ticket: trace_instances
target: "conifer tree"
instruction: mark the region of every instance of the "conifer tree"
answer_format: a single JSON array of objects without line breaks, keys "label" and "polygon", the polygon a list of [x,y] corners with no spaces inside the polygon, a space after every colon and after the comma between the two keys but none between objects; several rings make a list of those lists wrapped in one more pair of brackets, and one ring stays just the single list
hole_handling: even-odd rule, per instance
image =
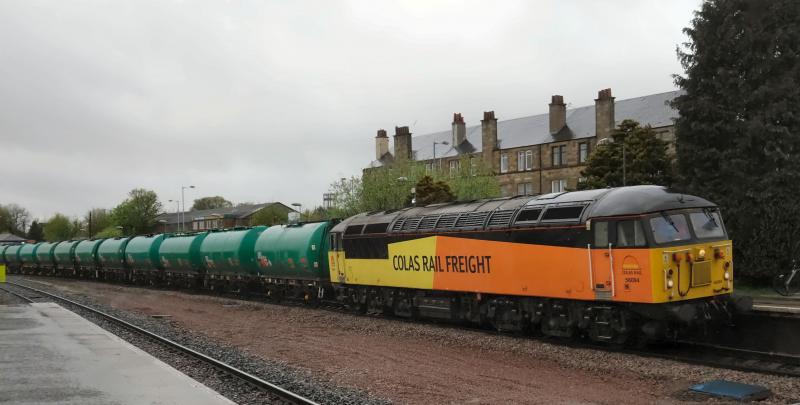
[{"label": "conifer tree", "polygon": [[676,83],[686,92],[673,103],[681,115],[676,123],[677,161],[682,188],[720,204],[728,231],[734,241],[735,265],[740,276],[764,279],[779,271],[786,271],[792,257],[800,256],[800,100],[800,2],[793,0],[760,1],[756,0],[712,0],[704,3],[685,32],[691,40],[677,51],[686,73],[676,77]]}]

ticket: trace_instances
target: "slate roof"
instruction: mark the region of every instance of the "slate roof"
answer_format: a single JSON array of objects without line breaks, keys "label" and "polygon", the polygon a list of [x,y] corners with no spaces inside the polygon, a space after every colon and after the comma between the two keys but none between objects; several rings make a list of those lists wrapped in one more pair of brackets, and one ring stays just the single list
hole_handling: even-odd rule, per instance
[{"label": "slate roof", "polygon": [[0,236],[0,244],[12,244],[24,242],[27,240],[25,239],[9,233],[1,233]]},{"label": "slate roof", "polygon": [[[220,208],[185,212],[185,222],[191,222],[195,219],[206,218],[246,218],[265,207],[274,205],[278,205],[288,210],[293,211],[293,209],[279,202],[269,202],[271,203],[254,204],[240,205],[233,207]],[[156,221],[164,220],[168,224],[177,224],[181,222],[180,213],[164,213],[156,217]]]},{"label": "slate roof", "polygon": [[[504,149],[543,144],[562,140],[587,138],[595,136],[595,105],[589,105],[566,110],[566,124],[570,131],[560,131],[554,138],[549,129],[549,117],[548,113],[500,121],[497,122],[498,148]],[[672,125],[679,113],[667,103],[684,92],[678,90],[615,101],[615,125],[626,119],[634,119],[643,125],[649,125],[654,128]],[[415,160],[428,160],[433,158],[433,142],[452,142],[452,130],[438,132],[414,136],[412,140],[413,156]],[[480,124],[466,127],[466,139],[476,151],[482,150],[482,137]],[[436,159],[457,156],[457,150],[451,145],[436,145]],[[379,161],[372,161],[369,167],[377,167],[383,164]]]}]

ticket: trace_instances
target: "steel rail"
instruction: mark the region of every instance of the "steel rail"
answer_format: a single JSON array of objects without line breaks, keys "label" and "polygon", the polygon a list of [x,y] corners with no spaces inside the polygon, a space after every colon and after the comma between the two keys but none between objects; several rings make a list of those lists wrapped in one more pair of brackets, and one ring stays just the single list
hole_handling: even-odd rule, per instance
[{"label": "steel rail", "polygon": [[318,405],[316,402],[287,390],[283,388],[221,361],[142,328],[102,311],[69,299],[31,287],[12,282],[6,282],[8,284],[23,288],[78,307],[105,318],[136,332],[149,337],[161,343],[197,358],[260,388],[277,395],[293,403],[307,405]]},{"label": "steel rail", "polygon": [[[36,302],[32,299],[28,297],[22,295],[13,291],[11,291],[5,288],[0,287],[0,290],[17,297],[29,303],[33,303]],[[17,285],[13,283],[5,283],[7,284],[12,284]]]}]

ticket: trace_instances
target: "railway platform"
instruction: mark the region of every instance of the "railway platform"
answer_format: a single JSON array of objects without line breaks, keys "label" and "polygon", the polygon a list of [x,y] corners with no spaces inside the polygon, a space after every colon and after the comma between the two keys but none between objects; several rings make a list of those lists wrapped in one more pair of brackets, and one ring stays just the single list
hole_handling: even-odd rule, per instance
[{"label": "railway platform", "polygon": [[28,305],[0,305],[0,402],[19,404],[36,403],[83,404],[234,404],[230,400],[132,345],[72,312],[54,303],[36,303]]},{"label": "railway platform", "polygon": [[774,295],[758,295],[753,297],[753,310],[755,311],[769,313],[776,313],[796,316],[800,316],[800,295],[785,297]]}]

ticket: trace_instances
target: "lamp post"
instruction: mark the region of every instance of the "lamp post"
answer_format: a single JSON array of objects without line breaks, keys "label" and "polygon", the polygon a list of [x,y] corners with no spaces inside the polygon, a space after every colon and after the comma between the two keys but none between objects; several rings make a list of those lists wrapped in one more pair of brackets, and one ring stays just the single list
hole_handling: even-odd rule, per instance
[{"label": "lamp post", "polygon": [[[435,164],[436,156],[436,145],[438,144],[445,145],[449,145],[449,142],[447,141],[438,142],[434,141],[433,144],[433,156],[432,160]],[[439,166],[440,171],[441,169],[441,162],[440,160],[438,167]]]},{"label": "lamp post", "polygon": [[180,227],[182,231],[185,229],[185,197],[184,193],[186,189],[195,189],[195,185],[191,185],[187,186],[181,186],[181,206],[180,223]]}]

